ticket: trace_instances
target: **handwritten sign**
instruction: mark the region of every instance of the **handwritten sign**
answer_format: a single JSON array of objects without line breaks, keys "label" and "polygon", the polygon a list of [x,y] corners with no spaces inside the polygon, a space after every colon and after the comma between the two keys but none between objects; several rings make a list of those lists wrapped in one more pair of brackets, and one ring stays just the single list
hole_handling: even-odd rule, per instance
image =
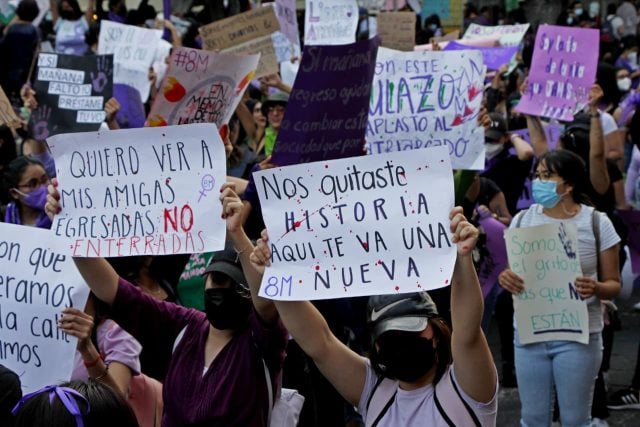
[{"label": "handwritten sign", "polygon": [[150,91],[149,70],[154,60],[156,49],[162,36],[162,30],[155,30],[103,20],[100,29],[98,49],[98,54],[114,54],[114,71],[113,75],[114,83],[126,84],[138,90],[143,101],[147,101]]},{"label": "handwritten sign", "polygon": [[199,28],[199,32],[203,40],[203,47],[207,50],[221,50],[263,37],[269,36],[274,32],[280,30],[280,25],[274,9],[271,5],[266,5],[247,12],[232,16],[228,18],[220,20]]},{"label": "handwritten sign", "polygon": [[378,38],[347,45],[331,46],[306,46],[276,142],[272,158],[273,163],[281,166],[312,161],[324,160],[362,155],[363,151],[365,129],[367,122],[367,111],[378,43]]},{"label": "handwritten sign", "polygon": [[[456,248],[451,239],[448,215],[454,201],[452,172],[447,150],[442,147],[433,149],[426,160],[407,152],[343,159],[265,170],[254,174],[264,219],[271,239],[272,263],[264,273],[260,296],[282,300],[307,300],[422,291],[447,286],[450,280],[456,256]],[[425,189],[425,181],[434,191]]]},{"label": "handwritten sign", "polygon": [[485,26],[473,23],[471,23],[464,34],[462,39],[468,39],[481,38],[493,36],[499,36],[500,44],[502,46],[518,46],[521,42],[529,28],[529,24],[504,25],[492,26]]},{"label": "handwritten sign", "polygon": [[221,217],[221,205],[218,199],[219,189],[225,179],[226,161],[223,144],[214,124],[191,124],[191,125],[133,129],[102,132],[58,135],[48,140],[55,161],[60,187],[62,213],[57,216],[51,231],[64,239],[68,253],[78,257],[109,257],[137,255],[162,255],[211,251],[223,249],[225,239],[225,224]]},{"label": "handwritten sign", "polygon": [[377,18],[377,28],[378,34],[381,40],[381,45],[388,48],[404,51],[413,51],[415,44],[415,31],[416,13],[409,11],[407,12],[388,12],[380,13]]},{"label": "handwritten sign", "polygon": [[20,121],[15,112],[10,102],[3,89],[0,86],[0,125],[4,125],[13,126],[18,125]]},{"label": "handwritten sign", "polygon": [[295,0],[275,0],[275,11],[280,27],[280,32],[285,35],[289,42],[300,47],[300,43]]},{"label": "handwritten sign", "polygon": [[587,307],[575,288],[575,278],[582,275],[578,252],[577,230],[574,224],[560,223],[554,223],[531,227],[510,229],[505,232],[507,251],[510,268],[524,280],[525,291],[513,297],[516,320],[520,342],[524,344],[555,340],[577,341],[587,345],[589,331]]},{"label": "handwritten sign", "polygon": [[260,54],[258,63],[255,69],[254,79],[278,72],[278,60],[273,43],[272,36],[268,36],[253,40],[252,40],[236,46],[225,49],[221,52],[229,54],[250,56],[251,55]]},{"label": "handwritten sign", "polygon": [[437,14],[440,18],[442,25],[450,27],[459,27],[462,25],[463,17],[463,0],[426,0],[422,2],[422,9],[421,16],[425,18],[433,14]]},{"label": "handwritten sign", "polygon": [[105,119],[104,106],[105,102],[112,96],[113,55],[82,56],[40,53],[37,62],[36,80],[33,86],[38,100],[38,107],[32,114],[30,124],[34,138],[43,141],[50,136],[58,133],[96,131]]},{"label": "handwritten sign", "polygon": [[640,211],[634,210],[619,210],[618,214],[623,221],[624,221],[628,231],[628,239],[629,257],[631,261],[632,271],[635,275],[640,274]]},{"label": "handwritten sign", "polygon": [[587,29],[545,25],[541,25],[538,29],[529,77],[527,90],[516,107],[517,111],[528,114],[566,121],[573,121],[573,114],[584,107],[587,103],[590,86],[594,83],[597,66],[599,47],[599,31],[595,29]]},{"label": "handwritten sign", "polygon": [[306,0],[305,13],[305,35],[304,39],[305,45],[335,45],[350,44],[355,42],[356,31],[358,23],[358,6],[355,0],[332,0],[330,3],[325,0]]},{"label": "handwritten sign", "polygon": [[476,124],[482,99],[485,70],[480,52],[471,51],[455,52],[433,52],[427,51],[401,52],[379,48],[370,100],[366,138],[370,154],[427,148],[437,146],[446,146],[449,150],[454,169],[484,169],[484,129]]},{"label": "handwritten sign", "polygon": [[478,47],[465,45],[454,41],[449,41],[443,50],[448,51],[471,50],[476,50],[482,53],[484,65],[490,70],[498,70],[502,65],[510,63],[514,58],[518,50],[518,46],[508,47]]},{"label": "handwritten sign", "polygon": [[173,49],[169,62],[169,66],[153,105],[149,114],[148,125],[155,126],[177,125],[192,123],[214,123],[219,127],[230,119],[255,71],[258,61],[258,55],[240,56],[210,52],[182,47]]},{"label": "handwritten sign", "polygon": [[2,223],[0,229],[0,285],[0,363],[20,375],[23,392],[28,393],[50,384],[56,384],[71,378],[77,338],[68,335],[56,327],[62,310],[67,307],[84,308],[89,291],[70,257],[50,246],[51,238],[49,230]]}]

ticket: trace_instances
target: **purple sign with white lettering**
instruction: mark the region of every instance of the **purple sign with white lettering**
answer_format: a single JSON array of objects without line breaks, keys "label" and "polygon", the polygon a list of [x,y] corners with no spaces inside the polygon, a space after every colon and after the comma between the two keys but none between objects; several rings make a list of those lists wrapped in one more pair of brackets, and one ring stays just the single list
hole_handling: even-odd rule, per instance
[{"label": "purple sign with white lettering", "polygon": [[538,28],[527,90],[516,107],[518,112],[566,121],[572,121],[574,113],[585,106],[587,102],[589,90],[595,79],[599,50],[599,31],[595,29],[586,29],[546,25],[542,25]]},{"label": "purple sign with white lettering", "polygon": [[517,52],[519,47],[518,46],[504,47],[479,47],[466,45],[455,41],[449,41],[444,49],[445,51],[458,50],[477,50],[482,53],[484,65],[486,65],[489,70],[496,70],[505,64],[509,64]]}]

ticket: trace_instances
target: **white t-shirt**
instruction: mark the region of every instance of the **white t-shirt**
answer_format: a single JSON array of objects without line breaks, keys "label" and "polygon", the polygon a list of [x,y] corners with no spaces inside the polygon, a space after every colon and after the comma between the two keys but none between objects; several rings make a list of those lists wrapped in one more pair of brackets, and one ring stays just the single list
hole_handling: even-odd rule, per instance
[{"label": "white t-shirt", "polygon": [[[597,278],[597,259],[595,237],[593,233],[592,218],[593,207],[582,205],[579,213],[572,218],[564,219],[558,219],[550,217],[543,213],[543,207],[539,204],[533,204],[529,209],[516,215],[511,223],[510,228],[515,228],[522,214],[522,219],[518,227],[529,227],[552,223],[571,223],[576,225],[578,232],[578,251],[583,276]],[[604,252],[621,241],[606,213],[598,212],[597,217],[599,221],[600,245],[600,252]],[[586,300],[589,318],[589,333],[600,333],[603,328],[603,317],[599,298],[594,295]]]},{"label": "white t-shirt", "polygon": [[[398,388],[394,401],[376,426],[381,427],[416,427],[420,426],[447,427],[447,423],[442,417],[436,407],[433,395],[433,385],[429,385],[410,391]],[[478,418],[482,426],[490,427],[496,425],[497,409],[497,392],[498,388],[496,383],[496,393],[490,402],[482,403],[475,401],[464,392],[457,382],[453,366],[450,366],[444,374],[449,376],[449,370],[453,373],[452,377],[465,402],[470,406]],[[365,419],[367,403],[379,377],[368,362],[365,385],[358,404],[358,411]]]},{"label": "white t-shirt", "polygon": [[612,115],[606,112],[601,111],[600,118],[603,134],[604,137],[618,130],[618,127],[615,120]]},{"label": "white t-shirt", "polygon": [[74,55],[84,55],[89,48],[85,42],[85,34],[88,30],[89,26],[85,16],[83,16],[77,20],[68,20],[61,18],[58,19],[55,25],[54,29],[56,33],[56,52],[58,53]]}]

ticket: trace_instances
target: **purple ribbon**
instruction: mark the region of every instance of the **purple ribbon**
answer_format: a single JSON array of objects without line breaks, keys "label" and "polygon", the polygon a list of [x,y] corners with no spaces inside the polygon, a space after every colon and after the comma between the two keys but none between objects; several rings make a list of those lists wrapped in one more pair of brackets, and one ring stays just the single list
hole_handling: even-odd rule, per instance
[{"label": "purple ribbon", "polygon": [[[53,404],[54,397],[57,396],[71,415],[75,417],[77,427],[84,427],[83,415],[89,414],[90,406],[86,398],[81,394],[75,390],[69,387],[62,387],[55,385],[51,385],[23,396],[13,409],[11,413],[15,416],[26,401],[39,394],[49,392],[49,399],[50,405]],[[86,412],[83,414],[75,398],[76,397],[81,399],[86,403],[87,407]]]}]

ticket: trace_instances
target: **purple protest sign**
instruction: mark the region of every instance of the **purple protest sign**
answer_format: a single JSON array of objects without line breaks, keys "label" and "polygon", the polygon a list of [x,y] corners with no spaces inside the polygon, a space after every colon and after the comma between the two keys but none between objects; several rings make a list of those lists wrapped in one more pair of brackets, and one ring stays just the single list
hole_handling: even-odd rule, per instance
[{"label": "purple protest sign", "polygon": [[599,50],[599,31],[595,29],[587,29],[545,25],[538,27],[527,91],[516,107],[517,111],[537,116],[553,118],[565,121],[571,121],[575,112],[584,107],[587,103],[589,90],[595,79]]},{"label": "purple protest sign", "polygon": [[122,84],[113,84],[113,97],[120,103],[120,109],[116,115],[116,119],[119,125],[122,129],[143,127],[146,119],[144,106],[139,92],[134,88],[130,86]]},{"label": "purple protest sign", "polygon": [[640,211],[632,210],[620,210],[618,213],[620,217],[626,224],[628,231],[628,244],[630,257],[631,261],[632,271],[635,274],[640,274]]},{"label": "purple protest sign", "polygon": [[455,41],[449,41],[443,50],[447,51],[456,50],[477,50],[482,53],[484,65],[486,65],[489,70],[496,70],[505,64],[509,64],[517,52],[518,50],[518,46],[504,47],[479,47],[466,45]]},{"label": "purple protest sign", "polygon": [[483,296],[485,298],[497,282],[498,276],[508,265],[508,260],[506,246],[504,238],[504,230],[508,227],[489,215],[479,217],[479,223],[484,231],[486,237],[485,250],[482,254],[482,261],[478,269],[478,275],[481,285]]},{"label": "purple protest sign", "polygon": [[370,40],[344,45],[322,46],[306,46],[302,58],[276,142],[271,162],[280,166],[364,155],[364,142],[368,116],[368,108],[379,40],[377,37]]}]

